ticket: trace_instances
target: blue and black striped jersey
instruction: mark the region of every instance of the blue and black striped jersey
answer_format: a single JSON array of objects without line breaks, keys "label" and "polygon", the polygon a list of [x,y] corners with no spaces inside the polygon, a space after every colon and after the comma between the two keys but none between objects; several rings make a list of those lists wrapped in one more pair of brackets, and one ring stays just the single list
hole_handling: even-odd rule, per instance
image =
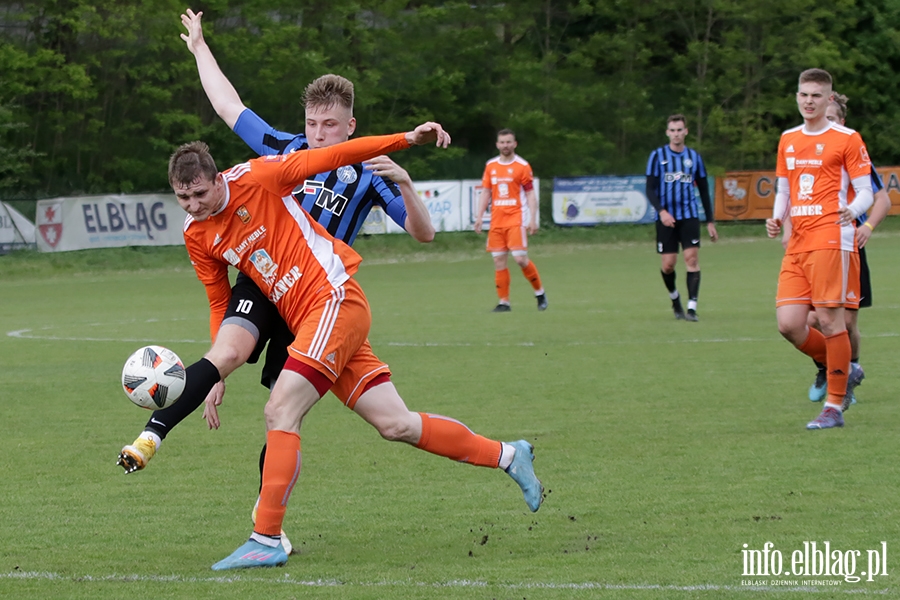
[{"label": "blue and black striped jersey", "polygon": [[694,191],[696,179],[707,177],[705,166],[699,153],[687,146],[680,152],[674,152],[667,144],[651,152],[648,162],[646,176],[656,177],[658,182],[657,195],[662,209],[666,210],[677,220],[699,217]]},{"label": "blue and black striped jersey", "polygon": [[[407,214],[401,193],[397,185],[389,179],[374,175],[358,163],[315,175],[294,191],[294,196],[305,210],[334,237],[352,245],[360,229],[373,206],[381,206],[392,220],[404,228]],[[242,112],[234,126],[234,131],[259,155],[278,155],[309,148],[305,134],[292,134],[276,130],[249,109]]]}]

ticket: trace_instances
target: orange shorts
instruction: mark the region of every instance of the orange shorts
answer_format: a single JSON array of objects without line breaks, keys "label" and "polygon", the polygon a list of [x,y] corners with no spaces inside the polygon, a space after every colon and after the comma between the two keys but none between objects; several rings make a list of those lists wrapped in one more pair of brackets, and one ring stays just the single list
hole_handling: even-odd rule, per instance
[{"label": "orange shorts", "polygon": [[527,235],[525,225],[519,227],[497,228],[491,227],[488,232],[486,249],[488,252],[527,251]]},{"label": "orange shorts", "polygon": [[346,406],[352,408],[367,383],[382,373],[390,374],[389,368],[374,355],[367,339],[371,318],[367,300],[359,284],[351,278],[341,287],[325,291],[307,308],[294,340],[288,348],[289,355],[316,370],[333,383],[331,390]]},{"label": "orange shorts", "polygon": [[799,304],[831,308],[843,307],[853,309],[858,308],[860,297],[859,266],[859,255],[854,252],[838,250],[817,250],[809,252],[785,255],[782,262],[776,297],[776,306]]}]

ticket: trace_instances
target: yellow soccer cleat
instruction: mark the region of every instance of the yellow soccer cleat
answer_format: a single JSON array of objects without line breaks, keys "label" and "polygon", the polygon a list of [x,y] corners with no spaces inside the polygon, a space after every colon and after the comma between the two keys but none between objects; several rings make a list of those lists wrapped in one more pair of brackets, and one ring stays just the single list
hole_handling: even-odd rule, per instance
[{"label": "yellow soccer cleat", "polygon": [[127,474],[144,469],[151,458],[155,455],[157,446],[153,440],[140,437],[135,440],[133,444],[124,446],[118,456],[117,465],[122,466]]}]

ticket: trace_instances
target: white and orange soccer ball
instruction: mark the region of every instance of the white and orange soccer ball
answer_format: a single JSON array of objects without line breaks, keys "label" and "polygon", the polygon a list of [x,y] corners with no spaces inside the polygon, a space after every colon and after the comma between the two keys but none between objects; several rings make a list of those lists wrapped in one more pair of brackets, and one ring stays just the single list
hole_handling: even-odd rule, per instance
[{"label": "white and orange soccer ball", "polygon": [[185,368],[179,357],[169,349],[159,346],[151,345],[139,349],[132,354],[125,363],[122,373],[122,385],[127,396],[135,404],[146,409],[157,410],[170,406],[179,399],[185,387]]}]

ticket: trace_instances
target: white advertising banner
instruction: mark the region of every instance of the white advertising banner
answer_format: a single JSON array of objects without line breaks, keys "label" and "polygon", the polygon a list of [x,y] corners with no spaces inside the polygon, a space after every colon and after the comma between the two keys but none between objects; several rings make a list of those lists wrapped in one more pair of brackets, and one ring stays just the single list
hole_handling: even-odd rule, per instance
[{"label": "white advertising banner", "polygon": [[461,201],[462,189],[462,181],[424,181],[422,182],[414,182],[414,186],[420,198],[424,203],[430,214],[432,224],[436,232],[455,231],[460,231],[463,226]]},{"label": "white advertising banner", "polygon": [[0,203],[0,253],[15,248],[20,248],[35,244],[35,225],[23,215],[10,205],[5,203]]},{"label": "white advertising banner", "polygon": [[186,214],[179,206],[173,194],[148,194],[144,195],[122,195],[88,196],[42,200],[37,203],[36,222],[38,232],[36,238],[39,250],[44,252],[65,251],[94,248],[148,245],[183,245],[183,225]]},{"label": "white advertising banner", "polygon": [[[461,229],[470,231],[474,229],[474,215],[479,197],[482,190],[481,183],[481,179],[475,180],[462,180],[462,225]],[[534,189],[536,196],[538,208],[537,221],[540,225],[540,178],[534,178]],[[490,206],[489,204],[482,221],[483,230],[485,231],[489,228],[490,222]],[[529,217],[527,203],[524,208],[526,222]]]}]

